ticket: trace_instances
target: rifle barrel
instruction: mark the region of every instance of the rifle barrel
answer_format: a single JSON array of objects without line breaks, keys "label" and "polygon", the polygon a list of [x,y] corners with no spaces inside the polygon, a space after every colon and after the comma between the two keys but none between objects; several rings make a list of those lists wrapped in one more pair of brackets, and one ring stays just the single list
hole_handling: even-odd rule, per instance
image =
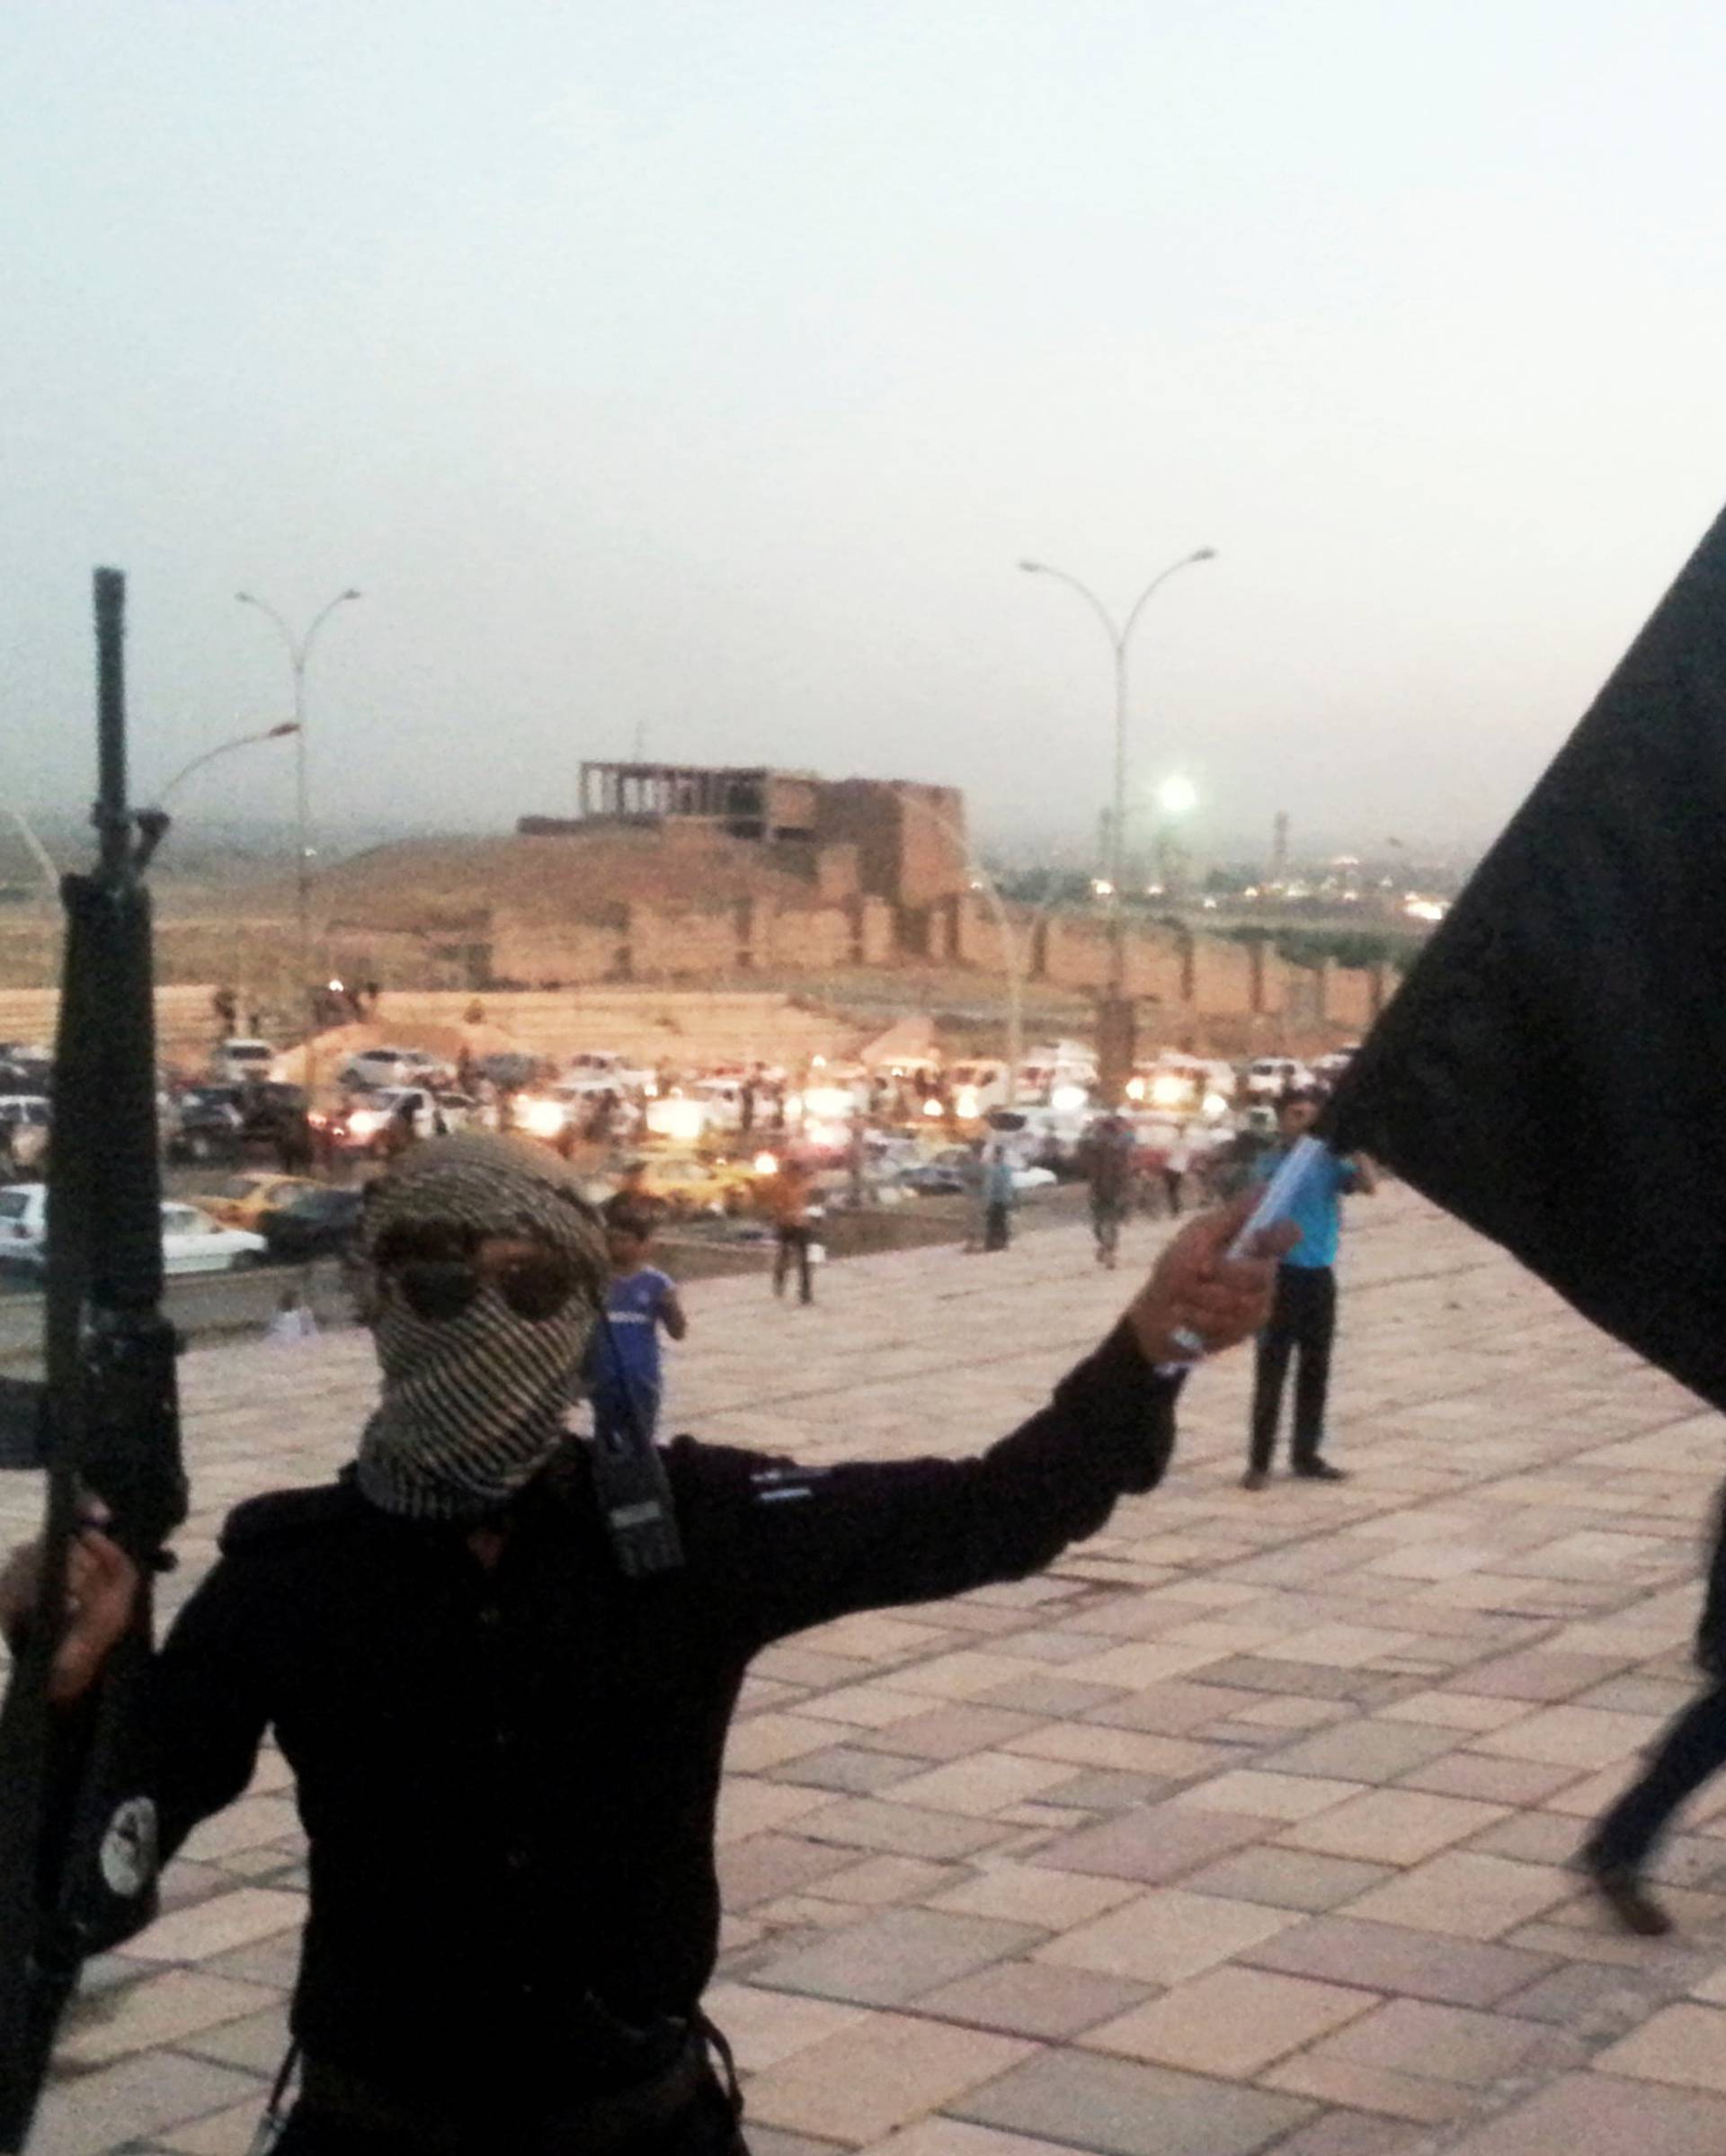
[{"label": "rifle barrel", "polygon": [[120,570],[99,566],[93,575],[98,664],[98,795],[94,819],[100,833],[102,871],[111,877],[123,872],[129,853],[125,676],[124,661],[126,578]]}]

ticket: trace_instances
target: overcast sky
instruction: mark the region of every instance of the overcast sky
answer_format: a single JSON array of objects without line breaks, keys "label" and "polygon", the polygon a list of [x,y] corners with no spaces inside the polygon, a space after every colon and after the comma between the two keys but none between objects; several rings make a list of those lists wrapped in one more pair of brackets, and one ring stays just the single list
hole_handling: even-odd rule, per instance
[{"label": "overcast sky", "polygon": [[[1726,10],[1670,0],[7,0],[0,22],[0,801],[51,812],[86,795],[91,701],[88,569],[100,560],[129,570],[137,768],[157,777],[231,732],[286,716],[288,664],[242,586],[301,619],[349,584],[366,596],[332,619],[311,667],[316,801],[326,816],[480,826],[569,806],[583,755],[761,762],[960,783],[983,830],[1083,842],[1110,783],[1108,649],[1076,595],[1014,569],[1029,554],[1088,579],[1112,607],[1198,545],[1220,556],[1172,579],[1146,612],[1133,664],[1134,782],[1183,769],[1202,788],[1201,844],[1294,817],[1296,839],[1485,837],[1516,805],[1726,495]],[[186,790],[186,814],[290,811],[290,758],[276,745],[238,756]]]}]

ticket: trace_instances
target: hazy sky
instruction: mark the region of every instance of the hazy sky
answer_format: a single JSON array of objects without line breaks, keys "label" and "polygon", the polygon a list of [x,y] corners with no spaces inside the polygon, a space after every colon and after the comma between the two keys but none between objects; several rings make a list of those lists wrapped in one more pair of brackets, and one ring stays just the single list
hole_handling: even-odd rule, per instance
[{"label": "hazy sky", "polygon": [[[1103,636],[1072,593],[1014,571],[1026,554],[1070,568],[1121,607],[1158,568],[1204,543],[1221,557],[1171,581],[1146,614],[1133,674],[1135,778],[1188,770],[1205,791],[1203,839],[1262,830],[1286,806],[1301,835],[1484,836],[1515,805],[1726,495],[1726,13],[1714,0],[6,0],[0,29],[0,803],[63,808],[88,791],[91,565],[129,569],[138,767],[159,775],[227,734],[285,715],[288,667],[241,586],[301,619],[349,583],[367,595],[332,621],[312,669],[316,800],[325,815],[480,825],[569,805],[579,758],[648,753],[962,783],[984,830],[1089,834],[1110,780],[1110,682]],[[289,757],[250,751],[187,789],[185,813],[289,810]]]}]

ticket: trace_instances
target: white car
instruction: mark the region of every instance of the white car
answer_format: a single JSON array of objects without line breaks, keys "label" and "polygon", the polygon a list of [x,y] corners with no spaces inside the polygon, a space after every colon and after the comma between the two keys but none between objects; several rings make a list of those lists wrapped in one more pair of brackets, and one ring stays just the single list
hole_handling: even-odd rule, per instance
[{"label": "white car", "polygon": [[270,1042],[261,1038],[235,1037],[221,1041],[211,1056],[210,1072],[218,1082],[237,1084],[269,1079],[277,1052]]},{"label": "white car", "polygon": [[423,1050],[396,1046],[381,1046],[355,1052],[338,1074],[338,1083],[358,1091],[423,1082],[429,1074],[438,1068],[437,1059]]},{"label": "white car", "polygon": [[[168,1199],[161,1205],[164,1269],[169,1276],[232,1270],[260,1261],[267,1249],[263,1237],[220,1225],[192,1206]],[[0,1187],[0,1263],[39,1274],[46,1267],[47,1186],[36,1183]]]},{"label": "white car", "polygon": [[1246,1090],[1249,1099],[1254,1100],[1275,1100],[1286,1091],[1303,1088],[1312,1083],[1312,1072],[1302,1063],[1291,1057],[1268,1056],[1256,1059],[1247,1065]]},{"label": "white car", "polygon": [[4,1129],[15,1169],[25,1171],[40,1168],[48,1152],[51,1123],[50,1103],[45,1097],[31,1095],[0,1095],[0,1129]]},{"label": "white car", "polygon": [[382,1087],[373,1091],[363,1105],[353,1109],[346,1119],[346,1143],[356,1150],[380,1150],[392,1124],[405,1112],[411,1114],[413,1136],[417,1139],[430,1138],[458,1127],[442,1108],[442,1096],[422,1085]]},{"label": "white car", "polygon": [[620,1094],[630,1091],[648,1093],[655,1090],[655,1074],[645,1068],[629,1065],[620,1052],[600,1049],[579,1052],[569,1058],[559,1082],[560,1088],[580,1089],[592,1093],[610,1090]]}]

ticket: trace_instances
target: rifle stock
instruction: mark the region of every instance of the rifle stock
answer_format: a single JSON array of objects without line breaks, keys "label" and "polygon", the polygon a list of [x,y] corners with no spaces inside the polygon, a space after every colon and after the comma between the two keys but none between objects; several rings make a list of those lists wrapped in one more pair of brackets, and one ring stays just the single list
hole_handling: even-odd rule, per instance
[{"label": "rifle stock", "polygon": [[[24,2147],[49,2065],[56,2027],[85,1958],[130,1936],[155,1915],[157,1860],[148,1753],[147,1706],[152,1628],[148,1583],[185,1509],[174,1376],[175,1338],[161,1310],[163,1280],[150,912],[141,871],[166,824],[128,809],[123,656],[124,577],[103,568],[93,578],[98,657],[98,861],[93,872],[63,879],[66,934],[55,1072],[55,1120],[48,1178],[45,1380],[33,1403],[8,1386],[0,1464],[47,1466],[42,1605],[20,1644],[0,1715],[0,2152]],[[70,1712],[49,1705],[47,1684],[66,1624],[60,1581],[85,1508],[93,1500],[107,1510],[108,1531],[138,1565],[145,1585],[132,1625],[85,1701]],[[19,1430],[33,1409],[39,1435],[34,1462]]]}]

